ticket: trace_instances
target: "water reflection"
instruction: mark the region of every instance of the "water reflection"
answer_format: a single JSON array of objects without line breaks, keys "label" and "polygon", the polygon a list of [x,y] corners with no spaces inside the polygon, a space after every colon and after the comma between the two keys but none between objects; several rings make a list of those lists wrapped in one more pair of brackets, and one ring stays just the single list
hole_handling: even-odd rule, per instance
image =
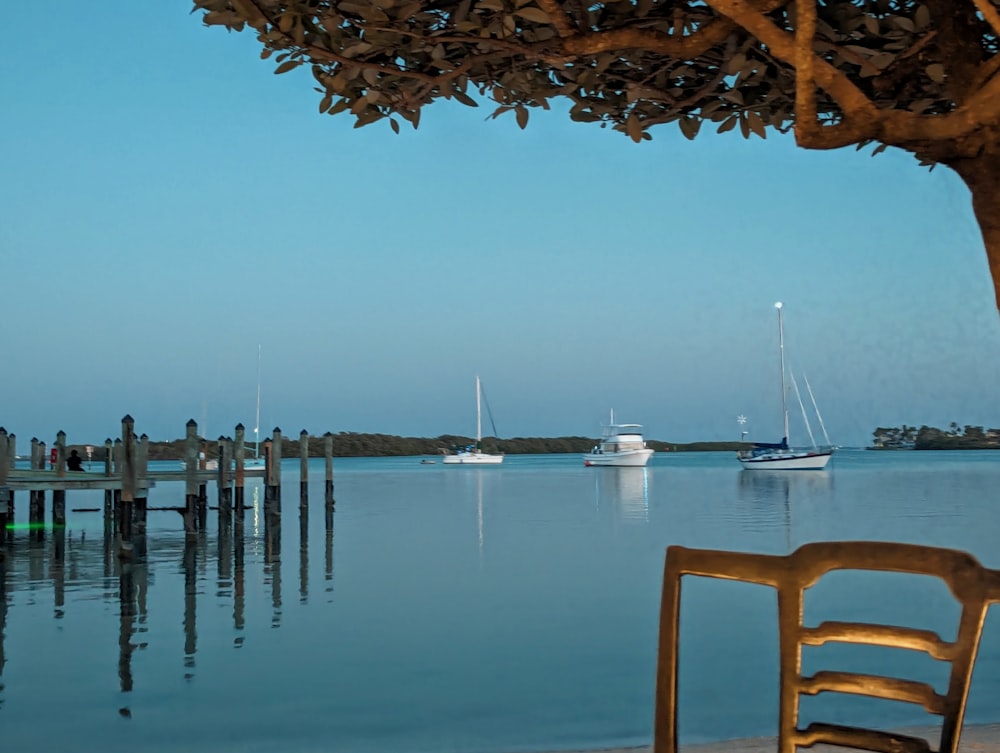
[{"label": "water reflection", "polygon": [[121,692],[129,692],[133,690],[132,655],[135,650],[145,648],[147,643],[133,643],[135,632],[146,633],[148,571],[145,564],[123,564],[119,577],[119,595],[120,619],[118,674]]},{"label": "water reflection", "polygon": [[182,565],[184,576],[184,606],[183,617],[184,639],[184,666],[188,671],[184,674],[186,680],[194,677],[195,657],[197,650],[196,610],[197,606],[197,554],[199,539],[203,540],[204,530],[198,538],[193,540],[189,537],[185,537],[183,552]]},{"label": "water reflection", "polygon": [[480,563],[482,563],[484,548],[484,523],[483,500],[483,486],[482,469],[476,469],[477,487],[477,516],[478,538],[478,547]]},{"label": "water reflection", "polygon": [[644,467],[601,467],[595,469],[595,494],[598,508],[611,508],[615,515],[629,521],[649,523],[649,469]]},{"label": "water reflection", "polygon": [[2,710],[5,698],[4,693],[4,684],[3,675],[6,662],[5,649],[6,618],[8,606],[6,569],[2,560],[0,560],[0,710]]},{"label": "water reflection", "polygon": [[773,530],[780,527],[784,530],[786,550],[791,551],[794,547],[793,525],[795,508],[828,494],[832,490],[833,480],[832,473],[827,470],[775,471],[742,469],[737,474],[737,496],[741,504],[734,514],[747,530],[756,531]]}]

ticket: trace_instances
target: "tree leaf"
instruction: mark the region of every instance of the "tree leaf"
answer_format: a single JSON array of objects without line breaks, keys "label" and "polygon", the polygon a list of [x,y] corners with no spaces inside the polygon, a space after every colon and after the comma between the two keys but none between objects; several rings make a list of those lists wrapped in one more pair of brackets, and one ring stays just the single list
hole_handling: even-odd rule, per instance
[{"label": "tree leaf", "polygon": [[397,121],[393,118],[389,118],[389,122],[392,129],[397,135],[400,133],[400,127]]},{"label": "tree leaf", "polygon": [[766,128],[764,122],[758,114],[754,112],[748,112],[746,119],[749,129],[762,139],[766,139]]},{"label": "tree leaf", "polygon": [[517,105],[515,109],[516,120],[518,125],[522,130],[526,128],[529,118],[528,110],[522,105]]},{"label": "tree leaf", "polygon": [[291,70],[301,65],[302,61],[298,60],[287,60],[280,65],[275,69],[274,74],[277,75],[282,74]]},{"label": "tree leaf", "polygon": [[724,120],[717,130],[717,133],[723,133],[728,131],[734,128],[737,122],[737,115],[731,115]]},{"label": "tree leaf", "polygon": [[932,19],[929,8],[925,5],[921,5],[917,9],[914,16],[915,24],[921,29],[927,28],[930,24]]},{"label": "tree leaf", "polygon": [[702,121],[698,118],[691,117],[689,118],[681,118],[678,120],[678,124],[683,135],[689,140],[693,140],[697,135]]},{"label": "tree leaf", "polygon": [[478,107],[478,103],[473,99],[469,96],[463,92],[459,91],[453,91],[453,97],[463,104],[467,106],[474,107]]},{"label": "tree leaf", "polygon": [[946,75],[944,66],[940,63],[934,63],[927,66],[925,71],[929,78],[936,83],[940,84],[945,81]]},{"label": "tree leaf", "polygon": [[639,143],[642,139],[643,135],[643,130],[642,123],[633,111],[628,117],[626,121],[626,130],[628,135],[635,143]]}]

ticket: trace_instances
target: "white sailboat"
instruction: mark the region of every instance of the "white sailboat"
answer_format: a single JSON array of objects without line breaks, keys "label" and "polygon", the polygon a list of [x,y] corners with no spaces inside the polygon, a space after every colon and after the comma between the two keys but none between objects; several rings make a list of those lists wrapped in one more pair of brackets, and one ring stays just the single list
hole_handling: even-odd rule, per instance
[{"label": "white sailboat", "polygon": [[[834,448],[828,445],[821,447],[816,445],[814,439],[812,448],[793,448],[788,445],[789,431],[789,419],[787,405],[787,393],[785,383],[785,367],[782,313],[783,305],[780,301],[774,305],[778,312],[779,342],[783,423],[784,434],[781,443],[754,443],[750,450],[739,450],[736,457],[745,469],[758,470],[820,470],[825,468],[832,456]],[[800,395],[799,402],[811,440],[812,434]],[[798,396],[798,388],[792,375],[792,382]],[[813,398],[813,405],[819,418],[818,409]],[[812,393],[809,387],[810,398]],[[821,416],[819,420],[822,427]],[[823,429],[825,435],[825,425]]]},{"label": "white sailboat", "polygon": [[476,375],[476,407],[477,411],[476,440],[475,444],[467,447],[454,454],[443,456],[442,464],[501,464],[504,458],[503,454],[491,454],[483,452],[481,448],[481,391],[480,378]]},{"label": "white sailboat", "polygon": [[259,343],[258,348],[257,383],[256,408],[254,428],[254,444],[253,455],[245,457],[244,462],[244,468],[264,468],[266,464],[264,457],[260,455],[259,449],[260,445],[259,435],[260,425],[261,381],[261,346]]}]

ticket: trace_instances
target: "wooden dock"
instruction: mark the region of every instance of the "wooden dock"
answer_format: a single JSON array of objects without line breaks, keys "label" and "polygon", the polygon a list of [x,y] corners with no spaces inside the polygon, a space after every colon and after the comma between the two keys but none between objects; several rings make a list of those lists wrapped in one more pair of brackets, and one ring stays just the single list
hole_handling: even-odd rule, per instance
[{"label": "wooden dock", "polygon": [[[122,437],[105,441],[103,470],[68,470],[65,432],[59,431],[51,452],[47,454],[45,443],[32,438],[29,468],[15,468],[17,438],[0,426],[0,546],[13,537],[16,491],[29,492],[29,536],[43,538],[48,527],[54,537],[63,536],[66,526],[66,492],[78,490],[103,490],[105,494],[103,510],[106,530],[115,536],[119,557],[127,559],[144,554],[148,490],[156,484],[169,482],[185,484],[184,507],[170,508],[182,513],[185,534],[192,537],[205,528],[208,509],[207,484],[215,483],[220,535],[234,526],[242,532],[245,480],[257,478],[264,479],[264,514],[274,530],[280,530],[282,436],[279,427],[263,442],[264,468],[245,466],[245,430],[242,424],[236,425],[234,437],[220,437],[215,445],[218,460],[215,468],[209,468],[205,450],[209,443],[198,434],[194,419],[186,424],[183,466],[179,460],[177,469],[148,467],[148,435],[136,437],[132,416],[122,418]],[[328,527],[332,527],[334,501],[333,494],[332,433],[323,435],[326,472],[324,496]],[[299,436],[300,468],[299,510],[308,508],[308,468],[310,436],[304,429]],[[51,493],[51,525],[46,526],[46,494]]]},{"label": "wooden dock", "polygon": [[[69,472],[64,476],[59,476],[55,470],[10,469],[6,485],[12,490],[65,490],[88,489],[95,490],[122,489],[122,474],[105,475],[94,472]],[[185,470],[152,469],[147,471],[145,477],[136,480],[137,488],[146,489],[155,486],[157,481],[166,482],[187,481],[188,475]],[[217,482],[219,474],[217,470],[203,470],[199,469],[194,472],[195,479],[200,483]],[[266,472],[264,468],[244,469],[244,478],[264,478]]]}]

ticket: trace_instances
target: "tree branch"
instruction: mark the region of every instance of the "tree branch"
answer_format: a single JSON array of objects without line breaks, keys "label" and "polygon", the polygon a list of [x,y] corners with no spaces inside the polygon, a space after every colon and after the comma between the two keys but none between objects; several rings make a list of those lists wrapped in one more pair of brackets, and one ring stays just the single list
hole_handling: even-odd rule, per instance
[{"label": "tree branch", "polygon": [[994,5],[988,0],[972,0],[975,6],[990,26],[995,34],[1000,35],[1000,13]]},{"label": "tree branch", "polygon": [[568,15],[557,0],[535,0],[541,8],[549,17],[558,34],[562,38],[566,38],[574,36],[576,32]]},{"label": "tree branch", "polygon": [[[872,124],[877,122],[879,112],[873,103],[840,71],[812,52],[810,47],[810,55],[814,72],[814,83],[827,92],[840,107],[844,115],[844,121],[836,126],[823,126],[803,131],[798,143],[805,148],[831,149],[849,145],[866,138],[877,138],[872,132]],[[778,27],[748,0],[706,0],[708,5],[746,30],[769,48],[774,56],[791,67],[797,68],[798,49],[795,36]],[[798,138],[801,123],[797,121],[795,130]]]},{"label": "tree branch", "polygon": [[603,52],[626,49],[639,49],[678,58],[698,57],[723,41],[734,31],[735,25],[725,19],[712,19],[691,34],[686,36],[636,28],[626,28],[580,34],[561,39],[561,46],[569,55],[594,55]]}]

